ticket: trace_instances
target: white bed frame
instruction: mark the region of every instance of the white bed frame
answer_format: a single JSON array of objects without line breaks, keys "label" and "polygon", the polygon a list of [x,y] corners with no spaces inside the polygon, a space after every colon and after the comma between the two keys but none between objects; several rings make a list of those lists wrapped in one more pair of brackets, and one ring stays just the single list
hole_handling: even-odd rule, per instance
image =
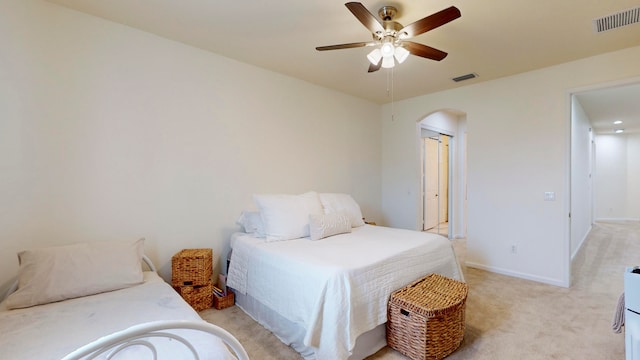
[{"label": "white bed frame", "polygon": [[211,334],[218,337],[233,350],[238,360],[249,360],[248,355],[243,347],[235,337],[225,330],[213,324],[202,322],[173,320],[169,321],[160,321],[152,322],[136,325],[124,330],[111,334],[79,348],[66,356],[61,360],[66,360],[95,359],[106,353],[106,359],[110,359],[118,355],[119,352],[133,346],[143,346],[150,350],[153,359],[158,360],[158,353],[155,347],[148,339],[156,337],[159,338],[169,338],[177,341],[185,347],[191,354],[195,360],[199,360],[198,352],[188,340],[180,336],[164,331],[169,330],[184,329],[197,330]]},{"label": "white bed frame", "polygon": [[[210,323],[184,320],[165,320],[139,324],[103,337],[81,347],[66,356],[61,360],[95,359],[102,356],[107,359],[111,359],[127,348],[135,346],[142,346],[148,348],[153,360],[159,360],[158,352],[153,343],[149,340],[153,338],[167,338],[175,340],[184,347],[186,354],[190,353],[195,360],[200,360],[197,350],[187,339],[167,331],[184,329],[195,330],[211,334],[221,339],[233,352],[238,360],[249,360],[249,356],[241,344],[232,334],[220,327]],[[156,267],[147,256],[143,255],[142,259],[150,271],[157,272]],[[19,283],[17,279],[8,290],[5,297],[14,292],[18,289]]]}]

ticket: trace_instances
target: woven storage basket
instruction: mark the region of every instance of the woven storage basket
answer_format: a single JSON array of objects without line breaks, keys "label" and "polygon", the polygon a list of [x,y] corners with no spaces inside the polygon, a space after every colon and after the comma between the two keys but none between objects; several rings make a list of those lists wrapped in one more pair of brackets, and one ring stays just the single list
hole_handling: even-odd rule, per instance
[{"label": "woven storage basket", "polygon": [[211,280],[209,280],[207,285],[185,286],[174,286],[174,289],[181,295],[183,299],[193,307],[195,311],[200,311],[211,308],[213,303],[213,285]]},{"label": "woven storage basket", "polygon": [[387,327],[387,341],[388,345],[413,360],[434,360],[442,359],[457,349],[463,340],[465,325],[465,306],[468,290],[467,284],[436,274],[432,274],[392,293],[389,301]]},{"label": "woven storage basket", "polygon": [[205,285],[210,282],[212,274],[212,258],[213,256],[212,249],[184,249],[172,256],[172,286],[183,286],[187,285],[192,286]]},{"label": "woven storage basket", "polygon": [[220,297],[214,294],[213,299],[213,306],[214,308],[219,310],[233,306],[235,303],[235,296],[233,292],[228,288],[227,289],[227,295],[222,297]]}]

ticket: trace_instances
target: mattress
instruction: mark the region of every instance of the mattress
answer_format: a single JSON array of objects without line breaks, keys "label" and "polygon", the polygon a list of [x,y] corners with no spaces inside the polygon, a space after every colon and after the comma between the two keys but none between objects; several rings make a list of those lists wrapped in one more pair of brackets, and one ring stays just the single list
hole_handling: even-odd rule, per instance
[{"label": "mattress", "polygon": [[353,229],[352,233],[342,234],[315,241],[304,238],[284,241],[270,242],[242,233],[232,235],[231,246],[233,250],[228,275],[228,285],[241,294],[252,298],[283,318],[304,330],[303,344],[313,350],[313,354],[304,357],[322,360],[348,359],[359,336],[385,323],[387,315],[387,301],[392,292],[430,273],[436,273],[463,281],[462,273],[449,240],[438,235],[406,230],[366,225]]},{"label": "mattress", "polygon": [[[154,272],[144,272],[144,281],[141,285],[119,290],[22,309],[7,310],[2,303],[0,305],[0,352],[3,358],[17,360],[26,359],[59,359],[78,348],[99,338],[141,323],[159,320],[183,320],[204,321],[177,293]],[[202,359],[234,359],[221,340],[212,335],[191,330],[171,330],[174,334],[186,337],[198,350]],[[194,358],[182,349],[175,347],[169,339],[156,345],[163,358],[180,359]],[[126,358],[140,358],[139,349],[132,348]]]}]

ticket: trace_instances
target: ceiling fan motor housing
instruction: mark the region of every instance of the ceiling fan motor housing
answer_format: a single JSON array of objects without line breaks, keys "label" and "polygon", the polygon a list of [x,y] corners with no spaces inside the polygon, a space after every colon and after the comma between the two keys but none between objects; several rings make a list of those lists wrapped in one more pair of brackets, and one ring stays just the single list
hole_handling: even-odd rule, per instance
[{"label": "ceiling fan motor housing", "polygon": [[384,33],[379,31],[373,33],[374,40],[379,40],[388,39],[389,37],[393,38],[393,42],[396,42],[398,33],[403,27],[402,25],[392,19],[397,15],[397,9],[392,6],[385,6],[379,9],[378,14],[382,21],[382,24],[385,30]]},{"label": "ceiling fan motor housing", "polygon": [[379,9],[378,14],[383,21],[388,21],[393,19],[397,14],[397,10],[395,7],[391,6],[383,6],[383,7]]}]

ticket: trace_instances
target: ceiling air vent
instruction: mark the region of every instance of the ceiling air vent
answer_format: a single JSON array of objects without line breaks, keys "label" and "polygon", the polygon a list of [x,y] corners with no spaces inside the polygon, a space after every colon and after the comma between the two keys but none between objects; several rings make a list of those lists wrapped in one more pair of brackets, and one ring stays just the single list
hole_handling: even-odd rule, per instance
[{"label": "ceiling air vent", "polygon": [[470,74],[462,75],[451,79],[455,82],[459,82],[471,79],[478,77],[478,75],[474,73],[468,73]]},{"label": "ceiling air vent", "polygon": [[599,33],[629,25],[640,22],[640,7],[636,7],[628,10],[622,11],[606,16],[599,18],[593,19],[593,24],[594,32]]}]

